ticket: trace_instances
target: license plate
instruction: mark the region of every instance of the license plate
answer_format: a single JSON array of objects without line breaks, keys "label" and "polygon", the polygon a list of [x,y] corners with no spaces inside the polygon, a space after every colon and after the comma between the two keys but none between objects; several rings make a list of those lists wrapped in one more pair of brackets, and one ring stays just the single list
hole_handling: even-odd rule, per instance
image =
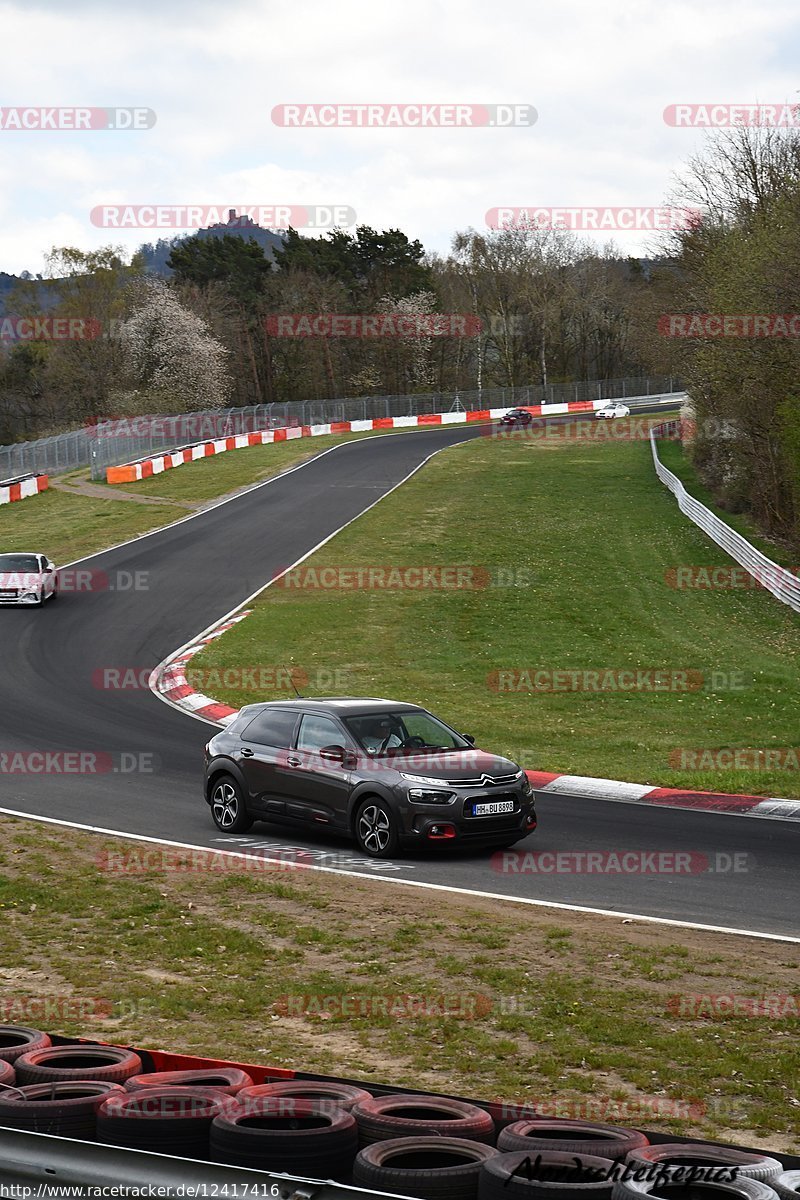
[{"label": "license plate", "polygon": [[492,802],[478,803],[473,806],[473,815],[478,816],[491,815],[514,812],[514,804],[513,800]]}]

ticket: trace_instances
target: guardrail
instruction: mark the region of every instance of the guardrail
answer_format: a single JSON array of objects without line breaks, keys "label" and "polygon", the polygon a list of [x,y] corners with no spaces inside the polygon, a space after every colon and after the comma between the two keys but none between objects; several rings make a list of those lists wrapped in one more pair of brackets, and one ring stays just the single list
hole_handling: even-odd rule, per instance
[{"label": "guardrail", "polygon": [[677,432],[680,422],[672,421],[653,427],[650,432],[650,441],[656,473],[664,485],[675,495],[680,510],[775,597],[795,611],[800,613],[800,577],[771,560],[689,493],[679,478],[660,462],[656,443],[658,438]]}]

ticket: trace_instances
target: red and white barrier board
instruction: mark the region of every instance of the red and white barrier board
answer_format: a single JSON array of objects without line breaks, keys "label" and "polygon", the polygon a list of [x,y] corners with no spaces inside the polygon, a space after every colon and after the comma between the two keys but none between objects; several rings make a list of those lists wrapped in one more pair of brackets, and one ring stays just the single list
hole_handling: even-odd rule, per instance
[{"label": "red and white barrier board", "polygon": [[20,477],[13,480],[0,481],[0,505],[17,501],[37,494],[49,488],[49,477],[43,474]]},{"label": "red and white barrier board", "polygon": [[[455,424],[461,424],[498,419],[511,409],[507,406],[502,408],[411,416],[368,419],[289,427],[237,435],[199,443],[177,450],[127,464],[107,468],[107,483],[114,484],[136,482],[177,466],[238,448],[316,436]],[[607,399],[546,405],[521,406],[536,416],[555,416],[570,413],[592,412],[608,403]]]}]

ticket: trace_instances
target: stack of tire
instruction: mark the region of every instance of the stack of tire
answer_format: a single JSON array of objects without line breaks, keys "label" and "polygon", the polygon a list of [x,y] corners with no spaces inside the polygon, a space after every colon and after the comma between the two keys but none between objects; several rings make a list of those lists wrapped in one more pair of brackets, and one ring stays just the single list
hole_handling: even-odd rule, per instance
[{"label": "stack of tire", "polygon": [[573,1200],[578,1195],[590,1200],[641,1200],[645,1196],[702,1196],[707,1200],[794,1200],[785,1191],[787,1181],[800,1172],[784,1172],[781,1162],[767,1155],[748,1153],[709,1143],[649,1145],[646,1137],[636,1131],[610,1125],[562,1120],[533,1119],[510,1124],[498,1137],[498,1154],[482,1168],[477,1195],[479,1200],[522,1197],[556,1200]]},{"label": "stack of tire", "polygon": [[0,1126],[85,1140],[96,1140],[97,1113],[103,1102],[116,1093],[124,1094],[122,1083],[127,1075],[141,1069],[141,1060],[133,1052],[109,1047],[53,1047],[47,1033],[27,1027],[0,1025]]},{"label": "stack of tire", "polygon": [[539,1118],[513,1122],[498,1134],[492,1116],[480,1106],[444,1097],[403,1093],[375,1096],[360,1088],[331,1081],[283,1080],[256,1085],[246,1072],[235,1067],[145,1073],[140,1057],[131,1049],[89,1044],[52,1046],[48,1035],[33,1029],[0,1025],[0,1125],[290,1175],[332,1180],[374,1191],[433,1200],[581,1200],[662,1200],[666,1196],[712,1200],[800,1200],[800,1171],[785,1172],[777,1159],[708,1143],[650,1145],[646,1136],[632,1129],[606,1124]]}]

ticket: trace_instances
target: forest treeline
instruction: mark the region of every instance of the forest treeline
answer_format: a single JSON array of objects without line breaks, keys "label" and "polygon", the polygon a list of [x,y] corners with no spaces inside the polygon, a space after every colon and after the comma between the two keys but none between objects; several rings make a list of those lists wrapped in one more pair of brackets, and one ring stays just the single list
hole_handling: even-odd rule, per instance
[{"label": "forest treeline", "polygon": [[[641,375],[679,374],[690,389],[698,428],[691,450],[701,475],[723,507],[751,513],[769,534],[800,549],[800,404],[797,366],[800,319],[792,327],[800,265],[800,138],[794,130],[744,127],[712,135],[703,150],[680,171],[672,201],[701,209],[701,222],[666,236],[647,259],[626,258],[613,243],[601,249],[564,229],[464,230],[454,236],[449,254],[436,255],[398,229],[378,231],[364,225],[311,238],[290,229],[274,253],[237,234],[179,239],[126,259],[119,248],[55,248],[48,257],[46,279],[23,279],[4,294],[5,314],[0,320],[0,444],[41,436],[107,416],[359,396],[482,389]],[[318,313],[369,319],[347,325],[362,336],[307,336]],[[38,314],[54,324],[33,340],[15,322]],[[154,258],[169,264],[168,280],[147,268]],[[414,336],[376,336],[376,329],[415,330]],[[55,335],[84,323],[83,337]],[[752,316],[783,319],[749,323]]]}]

